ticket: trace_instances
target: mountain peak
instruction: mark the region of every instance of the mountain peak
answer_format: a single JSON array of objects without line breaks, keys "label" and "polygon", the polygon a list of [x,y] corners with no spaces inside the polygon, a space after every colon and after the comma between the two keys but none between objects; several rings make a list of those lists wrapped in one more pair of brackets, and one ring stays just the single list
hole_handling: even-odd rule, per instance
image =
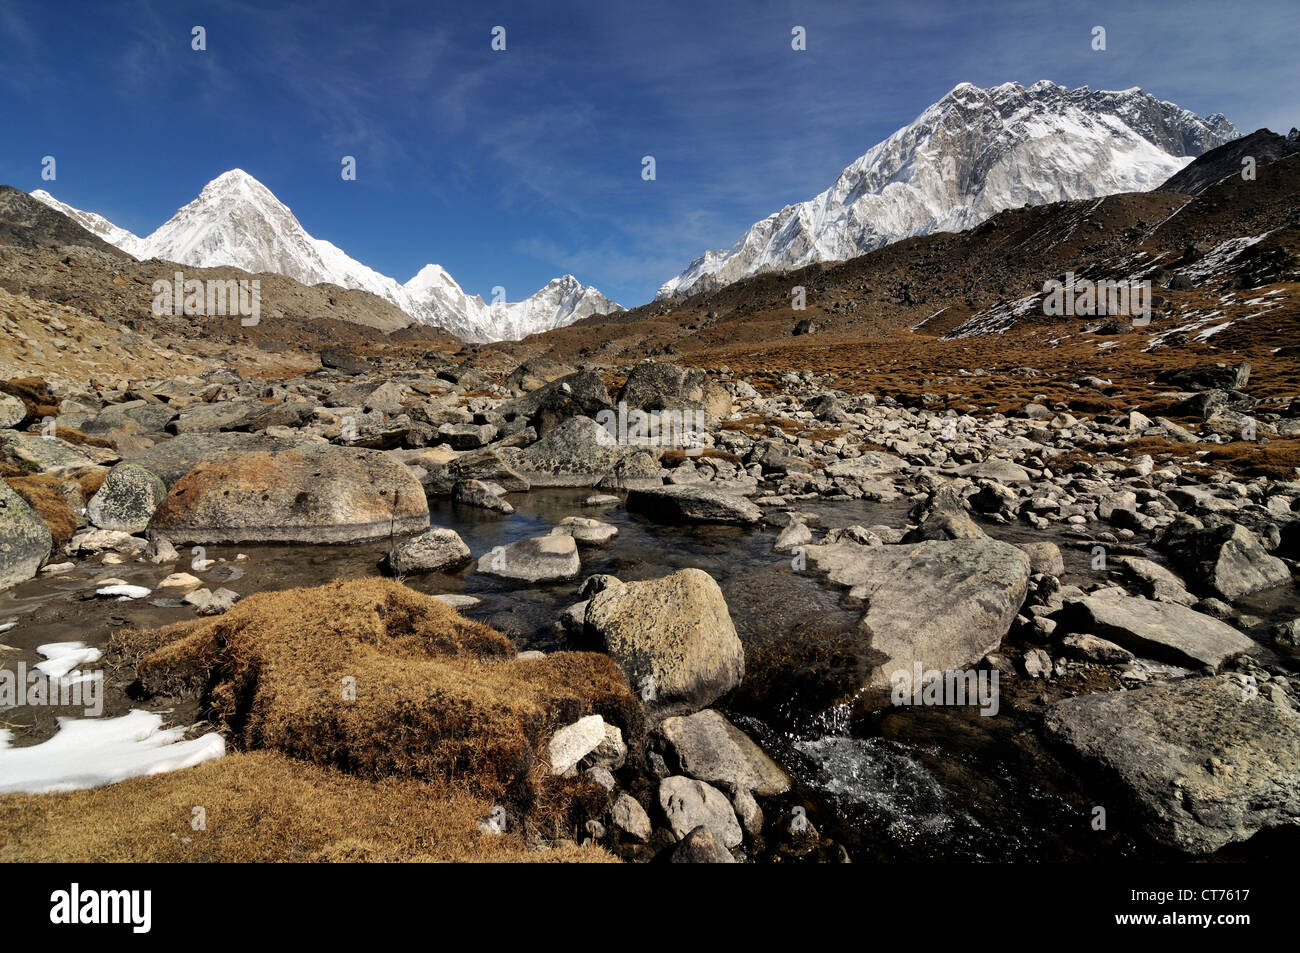
[{"label": "mountain peak", "polygon": [[963,81],[914,120],[849,164],[826,191],[803,203],[789,206],[754,224],[730,250],[708,251],[660,288],[657,298],[675,297],[713,289],[760,272],[800,268],[813,263],[853,258],[903,238],[938,231],[962,231],[1010,208],[1154,189],[1198,155],[1238,136],[1235,127],[1222,116],[1202,117],[1136,89],[1114,92],[1065,87],[1044,79],[1027,88],[1015,81],[984,89]]}]

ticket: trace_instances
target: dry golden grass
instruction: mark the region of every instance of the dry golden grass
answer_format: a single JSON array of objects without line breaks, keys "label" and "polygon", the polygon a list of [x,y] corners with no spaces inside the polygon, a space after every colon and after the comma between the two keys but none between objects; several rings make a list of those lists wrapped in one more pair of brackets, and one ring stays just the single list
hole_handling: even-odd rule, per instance
[{"label": "dry golden grass", "polygon": [[712,459],[724,461],[738,467],[742,464],[741,458],[731,452],[714,448],[702,448],[695,450],[672,449],[664,451],[661,457],[661,463],[667,467],[676,467],[688,459]]},{"label": "dry golden grass", "polygon": [[27,409],[28,415],[18,426],[20,427],[32,420],[38,420],[46,416],[58,416],[58,401],[50,391],[49,386],[44,379],[36,377],[25,377],[0,382],[0,392],[16,397],[22,400]]},{"label": "dry golden grass", "polygon": [[5,482],[34,509],[50,529],[56,550],[71,540],[77,529],[77,517],[59,487],[66,481],[59,478],[37,475],[12,476],[4,475]]},{"label": "dry golden grass", "polygon": [[[509,638],[482,624],[467,620],[443,603],[390,580],[366,579],[250,596],[226,614],[151,631],[121,633],[114,638],[113,649],[135,664],[147,692],[198,696],[209,715],[245,750],[268,748],[369,779],[403,776],[461,782],[480,796],[508,799],[526,808],[542,789],[557,784],[544,764],[544,745],[556,729],[594,712],[620,727],[633,751],[645,745],[642,709],[618,666],[605,654],[563,651],[539,660],[520,661]],[[577,817],[594,794],[583,785],[565,783]],[[355,679],[355,700],[345,699],[345,679]],[[562,829],[575,818],[554,817],[554,825]]]},{"label": "dry golden grass", "polygon": [[1142,455],[1150,455],[1159,464],[1185,465],[1188,461],[1202,461],[1241,478],[1263,477],[1276,480],[1295,480],[1300,477],[1300,438],[1272,438],[1268,444],[1240,441],[1223,444],[1192,444],[1175,442],[1159,437],[1142,437],[1120,444],[1090,444],[1053,458],[1050,465],[1058,472],[1068,472],[1080,464],[1119,459],[1129,460]]},{"label": "dry golden grass", "polygon": [[83,496],[88,502],[102,486],[109,472],[107,468],[100,468],[84,473],[76,478],[81,488]]},{"label": "dry golden grass", "polygon": [[85,434],[75,429],[63,427],[55,427],[55,437],[71,444],[101,448],[110,448],[114,445],[110,440]]},{"label": "dry golden grass", "polygon": [[725,420],[720,424],[722,430],[740,432],[752,437],[765,437],[769,427],[776,427],[789,434],[815,441],[827,441],[843,435],[847,431],[830,427],[811,427],[806,423],[783,417],[772,417],[760,415],[751,415],[735,420]]},{"label": "dry golden grass", "polygon": [[[275,862],[348,861],[373,862],[609,862],[614,859],[602,849],[567,843],[548,849],[533,849],[508,825],[507,834],[481,834],[477,825],[492,812],[494,804],[453,784],[402,778],[374,783],[267,751],[239,753],[183,771],[136,779],[97,789],[49,795],[9,795],[0,797],[0,830],[4,831],[0,862]],[[192,829],[193,808],[206,810],[206,830]]]}]

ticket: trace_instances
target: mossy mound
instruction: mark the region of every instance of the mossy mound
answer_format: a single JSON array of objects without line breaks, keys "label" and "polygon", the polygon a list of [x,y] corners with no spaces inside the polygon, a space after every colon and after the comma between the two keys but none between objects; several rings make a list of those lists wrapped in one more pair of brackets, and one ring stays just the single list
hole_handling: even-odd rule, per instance
[{"label": "mossy mound", "polygon": [[[555,783],[543,761],[545,745],[555,730],[594,712],[622,729],[633,757],[645,757],[642,707],[616,664],[602,653],[560,652],[538,660],[517,660],[514,644],[502,633],[463,617],[443,603],[390,580],[366,579],[250,596],[222,616],[115,636],[113,649],[135,664],[145,694],[198,698],[208,715],[226,728],[236,746],[248,750],[270,748],[316,764],[334,766],[369,780],[401,776],[465,783],[468,790],[528,809]],[[573,808],[571,820],[546,810],[560,827],[584,813],[589,784],[565,782],[571,790],[559,815]]]},{"label": "mossy mound", "polygon": [[37,475],[13,476],[3,475],[5,482],[30,505],[49,527],[56,552],[60,551],[76,532],[78,525],[78,520],[62,488],[65,479]]},{"label": "mossy mound", "polygon": [[50,390],[48,383],[43,378],[31,377],[0,381],[0,393],[8,394],[22,400],[27,410],[27,416],[18,424],[18,428],[24,427],[47,416],[58,416],[58,400]]}]

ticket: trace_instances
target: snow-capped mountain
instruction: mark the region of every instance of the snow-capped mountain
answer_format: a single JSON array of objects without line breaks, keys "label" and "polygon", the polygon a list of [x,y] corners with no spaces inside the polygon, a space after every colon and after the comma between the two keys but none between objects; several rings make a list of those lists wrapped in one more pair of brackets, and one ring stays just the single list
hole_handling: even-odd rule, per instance
[{"label": "snow-capped mountain", "polygon": [[200,195],[150,235],[140,238],[92,213],[80,212],[40,190],[31,194],[128,253],[142,260],[156,258],[196,267],[236,267],[253,273],[266,272],[281,274],[308,285],[326,283],[368,291],[391,302],[421,323],[436,325],[468,341],[512,340],[571,323],[592,314],[623,309],[570,275],[555,279],[531,297],[518,302],[489,305],[480,297],[467,295],[441,265],[427,264],[405,285],[364,265],[328,241],[311,237],[293,214],[264,184],[237,168],[220,175],[205,186]]},{"label": "snow-capped mountain", "polygon": [[1237,129],[1222,115],[1201,117],[1135,88],[1116,92],[1073,89],[1042,80],[1030,87],[1011,82],[986,90],[965,82],[846,168],[828,190],[805,202],[787,207],[752,226],[730,250],[709,250],[659,289],[658,298],[682,296],[719,287],[755,273],[796,268],[815,262],[848,259],[912,235],[967,229],[1008,208],[1153,189],[1205,151],[1238,137]]}]

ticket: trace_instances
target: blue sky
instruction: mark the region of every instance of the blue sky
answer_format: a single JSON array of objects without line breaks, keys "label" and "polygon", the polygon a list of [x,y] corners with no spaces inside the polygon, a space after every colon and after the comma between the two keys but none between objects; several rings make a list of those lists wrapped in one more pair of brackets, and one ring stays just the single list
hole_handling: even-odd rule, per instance
[{"label": "blue sky", "polygon": [[[330,240],[367,265],[405,282],[426,262],[439,262],[472,294],[503,285],[513,301],[567,271],[630,307],[650,299],[658,286],[706,248],[729,247],[753,221],[826,189],[842,168],[964,80],[985,87],[1012,80],[1117,89],[1138,86],[1201,114],[1223,112],[1245,132],[1266,125],[1283,132],[1300,121],[1294,2],[1043,3],[912,0],[903,3],[793,2],[605,2],[327,3],[4,0],[0,5],[1,181],[29,191],[39,187],[142,235],[152,231],[223,170],[240,167],[265,183],[315,236]],[[57,181],[40,181],[41,157],[57,158]],[[357,181],[339,177],[343,155],[357,157]],[[807,52],[790,50],[794,25],[807,28]],[[1104,54],[1089,47],[1095,24],[1108,30]],[[506,27],[506,53],[491,51],[491,29]],[[207,29],[207,52],[190,49],[194,25]],[[641,179],[641,157],[656,156],[657,180]]]}]

